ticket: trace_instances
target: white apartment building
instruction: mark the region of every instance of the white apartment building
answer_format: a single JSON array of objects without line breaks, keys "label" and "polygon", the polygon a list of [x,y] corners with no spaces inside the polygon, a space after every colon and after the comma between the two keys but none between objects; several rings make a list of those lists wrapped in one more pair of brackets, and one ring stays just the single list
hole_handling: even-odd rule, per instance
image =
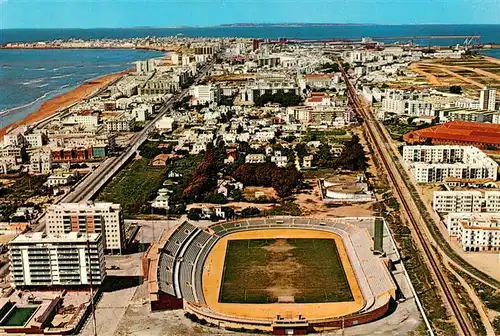
[{"label": "white apartment building", "polygon": [[75,180],[75,176],[73,173],[69,172],[63,172],[55,174],[54,174],[48,177],[46,182],[45,185],[49,187],[56,187],[62,185],[67,185],[72,184]]},{"label": "white apartment building", "polygon": [[263,130],[255,132],[251,137],[253,141],[254,140],[260,142],[267,142],[274,138],[275,136],[275,131],[271,130]]},{"label": "white apartment building", "polygon": [[43,137],[41,133],[32,133],[30,134],[25,134],[24,137],[25,142],[27,143],[28,147],[33,148],[39,148],[43,146]]},{"label": "white apartment building", "polygon": [[82,126],[89,128],[95,128],[98,126],[99,122],[99,115],[97,112],[89,111],[81,111],[78,113],[70,116],[65,120],[62,122],[65,124],[74,124]]},{"label": "white apartment building", "polygon": [[458,212],[462,213],[481,212],[500,212],[500,191],[488,191],[484,192],[477,190],[467,190],[465,191],[435,191],[433,199],[433,208],[436,212],[443,213],[447,213]]},{"label": "white apartment building", "polygon": [[155,124],[155,128],[160,132],[168,132],[172,131],[174,126],[175,122],[174,118],[166,116],[162,116]]},{"label": "white apartment building", "polygon": [[261,80],[251,83],[247,83],[245,87],[240,90],[240,98],[242,102],[254,102],[254,98],[263,95],[267,93],[273,94],[280,93],[290,93],[299,94],[299,89],[296,84],[294,80],[285,78],[276,79],[274,78],[268,78],[270,79]]},{"label": "white apartment building", "polygon": [[130,116],[120,115],[120,116],[110,119],[106,121],[106,128],[107,132],[129,132],[134,130],[135,124],[135,118]]},{"label": "white apartment building", "polygon": [[384,112],[393,113],[400,115],[419,116],[434,116],[434,106],[432,102],[424,100],[428,95],[421,93],[408,92],[397,90],[387,90],[384,98],[382,101],[382,109]]},{"label": "white apartment building", "polygon": [[218,102],[220,99],[220,89],[216,86],[209,84],[207,85],[196,85],[191,87],[190,93],[193,97],[192,102],[193,105],[202,105],[207,103]]},{"label": "white apartment building", "polygon": [[29,172],[32,174],[49,174],[52,169],[52,163],[50,150],[37,150],[30,153],[30,159]]},{"label": "white apartment building", "polygon": [[484,197],[481,191],[435,191],[433,197],[433,208],[436,212],[441,213],[464,212],[480,212],[484,202]]},{"label": "white apartment building", "polygon": [[483,179],[487,178],[497,181],[498,164],[477,148],[472,146],[453,146],[449,145],[435,146],[418,145],[416,146],[404,146],[403,151],[403,159],[406,163],[410,171],[418,183],[430,183],[443,182],[449,177],[453,177],[465,179]]},{"label": "white apartment building", "polygon": [[484,196],[485,200],[485,205],[487,213],[488,212],[496,212],[500,213],[500,191],[487,191]]},{"label": "white apartment building", "polygon": [[74,232],[102,233],[103,237],[103,241],[104,249],[110,251],[118,251],[120,254],[125,248],[125,241],[124,220],[122,214],[122,210],[120,204],[106,203],[93,203],[91,202],[87,204],[81,203],[63,203],[52,205],[47,211],[46,228],[47,234],[60,234]]},{"label": "white apartment building", "polygon": [[500,213],[451,213],[446,216],[445,221],[448,231],[449,236],[457,239],[464,251],[500,251]]},{"label": "white apartment building", "polygon": [[286,167],[288,163],[288,157],[284,155],[282,155],[281,151],[275,151],[274,155],[271,156],[271,162],[275,163],[278,167]]},{"label": "white apartment building", "polygon": [[98,233],[83,234],[76,232],[58,235],[46,235],[40,232],[19,235],[9,243],[9,253],[12,287],[34,286],[38,287],[49,286],[62,286],[101,285],[106,275],[102,236]]},{"label": "white apartment building", "polygon": [[480,92],[480,97],[479,101],[480,105],[480,109],[485,110],[494,111],[496,107],[496,89],[492,88],[484,87]]}]

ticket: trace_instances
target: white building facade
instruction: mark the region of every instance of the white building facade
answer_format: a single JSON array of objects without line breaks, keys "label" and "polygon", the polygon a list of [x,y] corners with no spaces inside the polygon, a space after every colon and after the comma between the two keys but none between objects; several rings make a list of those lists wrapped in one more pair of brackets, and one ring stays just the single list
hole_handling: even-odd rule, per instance
[{"label": "white building facade", "polygon": [[433,208],[436,212],[441,213],[464,212],[480,212],[482,208],[484,202],[484,198],[483,194],[479,191],[435,191],[433,199]]},{"label": "white building facade", "polygon": [[454,177],[464,179],[488,179],[497,180],[498,164],[479,149],[472,146],[432,146],[419,145],[415,146],[405,146],[403,149],[403,159],[418,183],[431,183],[444,182],[449,177]]},{"label": "white building facade", "polygon": [[500,251],[500,213],[451,213],[446,216],[445,221],[449,236],[457,239],[463,250],[468,252],[477,251]]},{"label": "white building facade", "polygon": [[65,286],[100,285],[106,276],[106,272],[102,238],[101,234],[95,233],[83,234],[76,232],[59,235],[46,235],[40,232],[25,234],[21,234],[9,243],[10,268],[12,277],[12,286],[17,287],[33,286],[37,287],[50,286]]},{"label": "white building facade", "polygon": [[59,234],[75,232],[101,233],[103,237],[104,250],[122,252],[125,248],[125,242],[124,219],[123,220],[121,205],[110,203],[61,203],[50,206],[47,211],[46,230],[48,234]]}]

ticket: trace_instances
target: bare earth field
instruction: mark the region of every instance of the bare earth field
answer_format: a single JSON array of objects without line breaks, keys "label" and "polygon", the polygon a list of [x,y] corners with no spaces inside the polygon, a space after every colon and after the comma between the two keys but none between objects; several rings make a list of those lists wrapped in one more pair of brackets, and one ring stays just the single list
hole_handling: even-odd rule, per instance
[{"label": "bare earth field", "polygon": [[496,87],[498,92],[500,88],[500,63],[497,59],[485,57],[476,57],[464,59],[444,59],[413,63],[410,67],[412,71],[420,76],[419,78],[424,78],[430,86],[445,86],[458,85],[463,87],[467,93],[477,94],[478,90],[487,85],[492,87]]}]

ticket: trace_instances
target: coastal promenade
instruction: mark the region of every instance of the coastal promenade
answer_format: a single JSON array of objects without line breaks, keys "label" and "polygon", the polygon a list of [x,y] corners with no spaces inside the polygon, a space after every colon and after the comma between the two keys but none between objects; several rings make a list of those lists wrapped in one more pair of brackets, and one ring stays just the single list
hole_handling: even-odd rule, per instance
[{"label": "coastal promenade", "polygon": [[63,110],[68,108],[84,99],[94,95],[101,90],[107,87],[120,78],[127,72],[125,71],[122,72],[109,74],[96,79],[85,82],[77,88],[47,101],[43,103],[37,112],[32,113],[23,119],[8,125],[0,130],[0,140],[4,137],[7,132],[17,127],[25,125],[29,125],[33,126],[56,115]]}]

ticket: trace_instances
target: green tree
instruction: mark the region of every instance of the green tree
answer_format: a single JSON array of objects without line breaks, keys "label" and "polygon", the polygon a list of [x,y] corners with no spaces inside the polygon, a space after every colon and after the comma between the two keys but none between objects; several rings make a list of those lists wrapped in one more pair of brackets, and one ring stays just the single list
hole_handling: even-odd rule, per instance
[{"label": "green tree", "polygon": [[303,159],[303,157],[308,155],[308,149],[306,144],[302,142],[296,144],[294,150],[295,148],[295,151],[301,160]]},{"label": "green tree", "polygon": [[455,86],[450,86],[449,91],[450,93],[457,94],[461,94],[462,92],[462,90],[461,86],[457,86],[453,85]]},{"label": "green tree", "polygon": [[258,208],[252,207],[248,207],[241,210],[241,217],[246,218],[256,217],[260,216],[261,212]]}]

